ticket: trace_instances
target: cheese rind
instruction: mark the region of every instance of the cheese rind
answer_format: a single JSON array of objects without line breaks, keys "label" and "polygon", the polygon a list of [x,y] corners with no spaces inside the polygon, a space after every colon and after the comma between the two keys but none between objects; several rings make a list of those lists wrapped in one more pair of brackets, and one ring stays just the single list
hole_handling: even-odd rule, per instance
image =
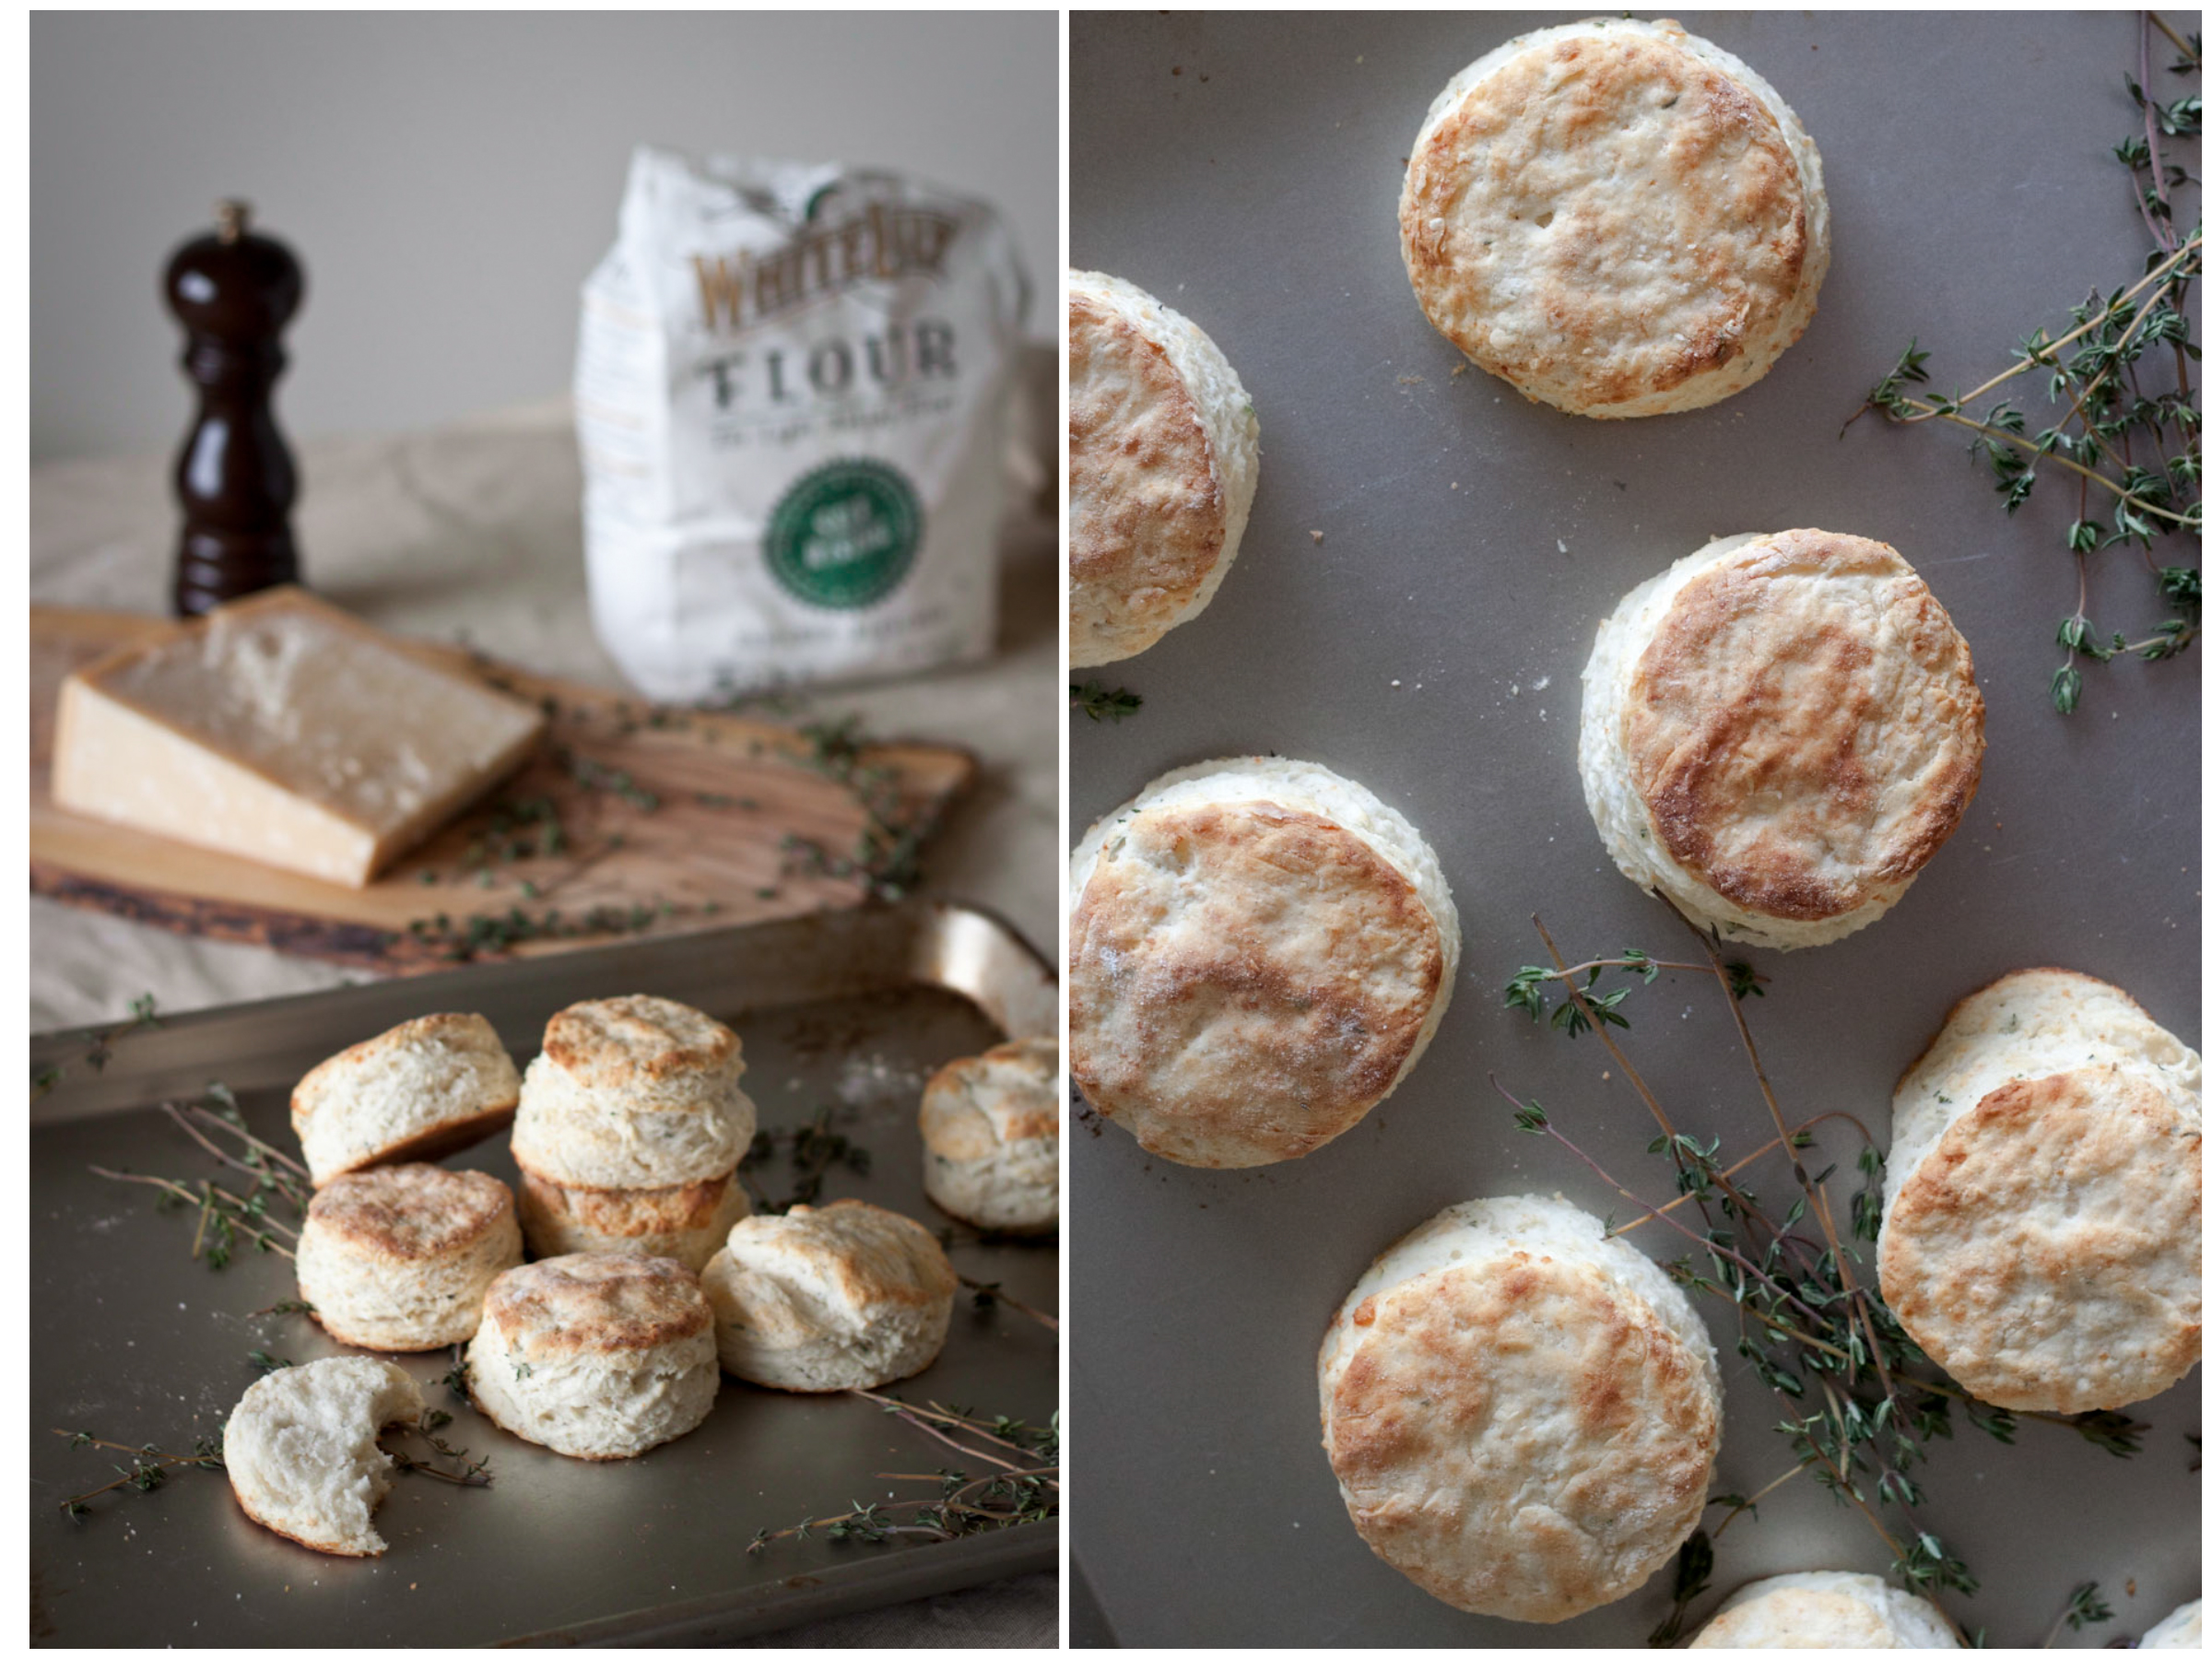
[{"label": "cheese rind", "polygon": [[281,589],[223,607],[200,622],[101,659],[64,682],[57,718],[52,794],[62,807],[358,888],[524,760],[545,725],[538,711],[459,674],[428,664],[370,628],[296,590]]}]

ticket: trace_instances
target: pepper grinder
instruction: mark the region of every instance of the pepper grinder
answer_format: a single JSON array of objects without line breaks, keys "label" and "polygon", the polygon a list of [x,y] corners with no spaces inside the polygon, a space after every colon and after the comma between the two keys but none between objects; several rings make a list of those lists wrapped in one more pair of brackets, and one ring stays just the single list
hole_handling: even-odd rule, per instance
[{"label": "pepper grinder", "polygon": [[178,616],[195,615],[253,591],[298,580],[298,561],[288,517],[298,489],[293,460],[271,411],[271,390],[288,362],[277,337],[300,305],[305,280],[299,263],[284,243],[249,230],[250,206],[227,199],[216,205],[217,229],[179,247],[168,265],[164,285],[166,302],[188,333],[182,365],[198,388],[199,408],[176,465],[175,482],[183,517],[171,603]]}]

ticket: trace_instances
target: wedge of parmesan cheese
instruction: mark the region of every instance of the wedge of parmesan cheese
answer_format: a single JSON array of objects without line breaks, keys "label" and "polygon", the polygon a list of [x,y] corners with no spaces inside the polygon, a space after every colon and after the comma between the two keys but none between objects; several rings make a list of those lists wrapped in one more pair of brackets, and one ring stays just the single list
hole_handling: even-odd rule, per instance
[{"label": "wedge of parmesan cheese", "polygon": [[231,604],[172,632],[115,653],[67,677],[59,700],[51,790],[64,808],[358,888],[495,784],[529,755],[546,724],[537,709],[415,655],[397,642],[296,588],[279,588]]}]

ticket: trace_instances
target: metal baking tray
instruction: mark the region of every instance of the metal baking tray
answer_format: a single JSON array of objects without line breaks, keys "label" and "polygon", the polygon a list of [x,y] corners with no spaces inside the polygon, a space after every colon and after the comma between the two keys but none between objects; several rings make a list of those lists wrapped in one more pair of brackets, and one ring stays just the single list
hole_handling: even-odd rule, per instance
[{"label": "metal baking tray", "polygon": [[[189,1258],[193,1216],[157,1210],[148,1192],[91,1176],[90,1163],[177,1176],[218,1172],[155,1107],[223,1080],[263,1136],[288,1146],[289,1086],[320,1058],[407,1018],[445,1008],[481,1011],[526,1061],[552,1012],[578,999],[644,991],[681,999],[729,1021],[740,1033],[763,1127],[794,1127],[829,1105],[834,1124],[872,1154],[867,1172],[834,1169],[822,1197],[865,1197],[935,1227],[947,1220],[923,1196],[915,1116],[922,1083],[937,1065],[1003,1039],[1057,1030],[1057,984],[1041,958],[995,917],[952,904],[912,903],[677,937],[185,1015],[118,1042],[103,1070],[82,1064],[87,1032],[36,1039],[32,1069],[72,1062],[62,1084],[33,1107],[31,1135],[31,1640],[41,1644],[456,1645],[496,1642],[626,1643],[720,1641],[1053,1565],[1058,1527],[1047,1523],[946,1542],[787,1540],[748,1556],[754,1534],[927,1488],[889,1488],[878,1474],[935,1470],[950,1453],[856,1398],[782,1394],[725,1380],[703,1427],[634,1461],[596,1465],[566,1459],[501,1432],[435,1384],[452,1362],[446,1351],[400,1360],[456,1418],[445,1437],[493,1460],[488,1490],[402,1476],[378,1513],[388,1553],[366,1561],[315,1555],[246,1520],[219,1473],[182,1471],[157,1491],[110,1493],[73,1523],[55,1505],[108,1479],[119,1454],[69,1447],[54,1428],[182,1453],[218,1427],[254,1376],[253,1348],[300,1361],[345,1351],[302,1317],[253,1313],[297,1293],[288,1260],[243,1251],[219,1274]],[[1058,1406],[1058,1351],[1051,1331],[1002,1305],[981,1311],[963,1294],[941,1359],[890,1393],[1041,1423]],[[959,1271],[1049,1312],[1057,1311],[1058,1248],[1049,1242],[953,1244]],[[515,1179],[504,1136],[450,1161]],[[771,1194],[790,1182],[782,1159],[759,1171]]]},{"label": "metal baking tray", "polygon": [[[1576,955],[1688,947],[1677,924],[1612,869],[1583,806],[1574,759],[1581,670],[1599,621],[1628,589],[1717,534],[1813,524],[1888,540],[1916,564],[1971,644],[1988,703],[1988,765],[1966,824],[1888,917],[1841,944],[1757,959],[1772,982],[1749,1016],[1789,1111],[1853,1110],[1886,1135],[1889,1088],[1957,997],[2010,969],[2054,962],[2113,980],[2186,1041],[2200,1037],[2199,652],[2147,669],[2090,670],[2081,712],[2062,720],[2044,697],[2076,580],[2061,541],[2074,499],[2050,484],[2012,521],[1950,435],[1843,422],[1915,334],[1943,390],[1994,373],[2023,331],[2140,269],[2141,231],[2111,146],[2142,124],[2120,79],[2137,61],[2134,15],[1682,13],[1682,22],[1759,68],[1800,113],[1823,152],[1836,250],[1816,319],[1764,382],[1711,410],[1615,423],[1556,414],[1459,361],[1411,298],[1394,220],[1406,150],[1429,104],[1454,72],[1517,32],[1575,16],[1442,13],[1075,13],[1070,23],[1070,260],[1135,281],[1205,326],[1240,371],[1263,423],[1261,483],[1242,552],[1207,612],[1135,660],[1083,674],[1142,694],[1142,712],[1117,725],[1071,721],[1071,835],[1168,768],[1225,754],[1274,753],[1330,764],[1405,811],[1438,848],[1466,931],[1463,972],[1438,1038],[1407,1083],[1361,1126],[1298,1163],[1213,1173],[1151,1160],[1116,1126],[1070,1136],[1071,1291],[1083,1317],[1069,1359],[1088,1478],[1071,1549],[1096,1639],[1135,1644],[1638,1645],[1664,1614],[1671,1569],[1617,1606],[1549,1628],[1459,1615],[1379,1562],[1352,1531],[1320,1446],[1314,1355],[1325,1321],[1374,1253],[1446,1204],[1483,1194],[1561,1192],[1600,1215],[1620,1205],[1562,1150],[1516,1133],[1488,1077],[1542,1101],[1564,1129],[1646,1194],[1667,1194],[1646,1114],[1590,1039],[1570,1043],[1500,1006],[1502,982],[1542,955],[1532,912]],[[2154,1426],[2139,1458],[2124,1463],[2033,1424],[2007,1449],[1962,1426],[1926,1472],[1933,1517],[1984,1585],[1949,1606],[1998,1644],[2040,1643],[2077,1583],[2100,1580],[2118,1617],[2059,1641],[2097,1646],[2199,1594],[2196,1376],[2135,1413]],[[1627,1050],[1691,1128],[1747,1153],[1770,1134],[1724,1011],[1705,984],[1677,976],[1630,994]],[[1860,1518],[1797,1480],[1722,1538],[1714,1588],[1793,1567],[1884,1570],[1887,1556]],[[1725,1330],[1726,1431],[1716,1490],[1750,1493],[1788,1466],[1772,1397],[1744,1374]],[[2091,615],[2135,636],[2159,610],[2132,551],[2094,572]],[[1849,1172],[1854,1138],[1825,1142]]]}]

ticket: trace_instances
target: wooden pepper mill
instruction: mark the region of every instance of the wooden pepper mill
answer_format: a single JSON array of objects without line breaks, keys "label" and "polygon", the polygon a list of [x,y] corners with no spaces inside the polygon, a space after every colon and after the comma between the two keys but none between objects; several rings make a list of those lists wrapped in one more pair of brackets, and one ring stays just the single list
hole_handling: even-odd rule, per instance
[{"label": "wooden pepper mill", "polygon": [[288,516],[298,490],[294,464],[270,407],[273,384],[288,362],[277,337],[300,305],[305,279],[296,258],[281,242],[249,231],[249,204],[228,199],[216,205],[217,229],[182,245],[170,260],[163,287],[167,302],[188,333],[182,365],[199,389],[199,408],[176,465],[175,481],[183,518],[172,597],[175,613],[193,616],[259,589],[299,580],[298,560]]}]

